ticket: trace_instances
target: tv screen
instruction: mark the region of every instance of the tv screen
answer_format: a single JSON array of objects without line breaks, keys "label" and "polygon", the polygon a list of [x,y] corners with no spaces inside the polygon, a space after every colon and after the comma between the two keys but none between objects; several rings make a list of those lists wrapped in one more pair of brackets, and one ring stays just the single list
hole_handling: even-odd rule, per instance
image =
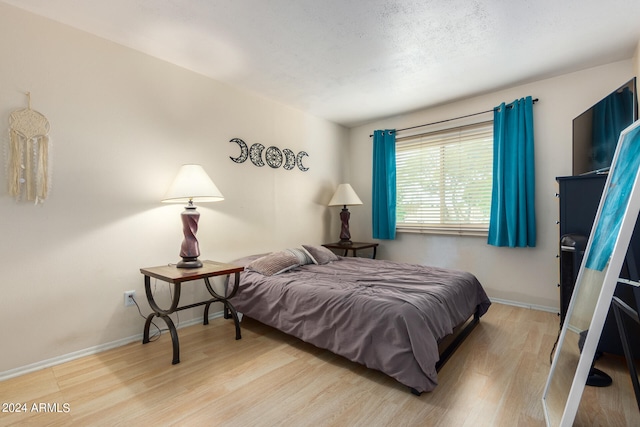
[{"label": "tv screen", "polygon": [[636,81],[634,77],[589,109],[573,120],[573,175],[579,175],[593,173],[605,173],[609,169],[621,131],[638,119]]}]

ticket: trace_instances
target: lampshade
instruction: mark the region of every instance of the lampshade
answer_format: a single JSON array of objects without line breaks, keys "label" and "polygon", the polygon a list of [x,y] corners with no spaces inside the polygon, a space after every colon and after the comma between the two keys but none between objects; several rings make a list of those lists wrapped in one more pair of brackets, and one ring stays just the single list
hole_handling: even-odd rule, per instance
[{"label": "lampshade", "polygon": [[353,189],[350,184],[340,184],[337,189],[329,203],[328,206],[337,206],[358,205],[362,205],[362,202]]},{"label": "lampshade", "polygon": [[200,165],[190,164],[182,165],[176,177],[161,202],[176,203],[182,203],[191,201],[202,202],[212,202],[224,200],[223,196],[219,190]]}]

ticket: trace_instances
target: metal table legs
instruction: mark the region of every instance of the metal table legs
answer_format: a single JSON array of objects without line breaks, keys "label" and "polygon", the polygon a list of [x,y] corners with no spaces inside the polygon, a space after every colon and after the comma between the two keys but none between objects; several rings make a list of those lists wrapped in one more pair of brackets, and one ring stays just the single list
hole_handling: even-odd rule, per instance
[{"label": "metal table legs", "polygon": [[176,364],[180,363],[180,353],[178,335],[175,325],[169,316],[175,312],[191,308],[198,306],[205,305],[203,320],[203,325],[208,325],[209,321],[209,309],[212,303],[217,302],[223,302],[224,308],[225,318],[229,318],[228,312],[234,320],[236,335],[236,340],[241,339],[241,332],[239,319],[235,309],[229,300],[236,294],[239,282],[239,271],[235,273],[234,285],[229,295],[224,296],[217,293],[212,287],[208,277],[203,278],[207,289],[212,297],[211,299],[183,306],[178,306],[181,292],[181,283],[174,283],[174,289],[173,296],[170,308],[165,310],[159,307],[154,298],[151,288],[151,277],[144,275],[145,285],[145,291],[149,305],[153,311],[146,319],[143,336],[143,344],[148,343],[150,326],[154,317],[162,319],[166,324],[171,336],[173,348],[173,355],[172,364]]}]

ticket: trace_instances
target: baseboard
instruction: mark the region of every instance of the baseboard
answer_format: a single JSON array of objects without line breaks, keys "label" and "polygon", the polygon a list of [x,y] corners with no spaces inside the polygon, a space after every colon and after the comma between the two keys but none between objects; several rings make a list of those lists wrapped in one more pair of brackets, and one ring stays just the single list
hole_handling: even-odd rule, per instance
[{"label": "baseboard", "polygon": [[[136,335],[74,352],[20,367],[0,372],[0,381],[2,381],[36,371],[47,368],[90,355],[92,355],[125,345],[136,341],[141,342],[143,337],[142,333]],[[202,318],[197,317],[191,320],[179,323],[175,326],[179,329],[202,323]],[[210,320],[223,316],[223,310],[209,315]]]},{"label": "baseboard", "polygon": [[554,313],[559,313],[559,309],[556,307],[550,307],[532,304],[527,304],[519,302],[507,300],[496,298],[490,298],[491,301],[497,303],[524,308]]}]

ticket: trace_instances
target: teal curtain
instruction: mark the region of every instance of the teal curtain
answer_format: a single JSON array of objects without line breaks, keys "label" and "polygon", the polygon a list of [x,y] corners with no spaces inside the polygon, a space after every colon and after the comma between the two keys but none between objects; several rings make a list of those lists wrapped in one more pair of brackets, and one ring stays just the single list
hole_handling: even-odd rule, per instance
[{"label": "teal curtain", "polygon": [[531,97],[526,97],[507,105],[503,103],[494,110],[494,149],[492,197],[488,243],[495,246],[518,247],[536,247],[534,148],[533,117],[533,102]]},{"label": "teal curtain", "polygon": [[373,136],[373,169],[372,192],[372,216],[373,238],[380,239],[395,239],[396,227],[396,169],[395,146],[395,130],[375,130]]}]

